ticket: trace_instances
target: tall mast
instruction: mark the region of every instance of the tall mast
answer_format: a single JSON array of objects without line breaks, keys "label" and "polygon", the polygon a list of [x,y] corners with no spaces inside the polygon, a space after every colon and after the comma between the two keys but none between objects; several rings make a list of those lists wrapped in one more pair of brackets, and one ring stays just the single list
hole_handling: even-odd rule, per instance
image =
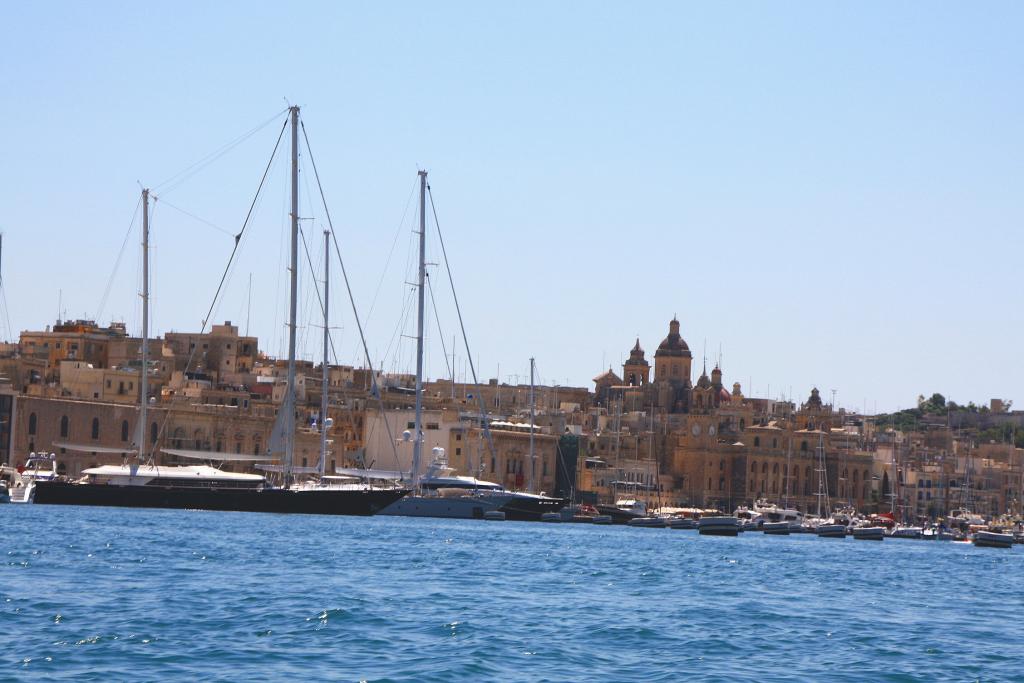
[{"label": "tall mast", "polygon": [[419,235],[419,262],[417,286],[418,291],[416,368],[415,401],[415,414],[412,470],[411,474],[414,484],[418,481],[422,446],[422,391],[425,285],[425,238],[426,220],[425,215],[427,172],[422,170],[418,172],[420,180],[420,205],[419,212],[420,216]]},{"label": "tall mast", "polygon": [[142,362],[140,376],[140,400],[139,427],[137,431],[139,438],[138,446],[139,450],[138,457],[140,461],[144,460],[146,455],[146,435],[147,413],[148,383],[148,347],[149,325],[149,279],[148,275],[149,265],[149,189],[142,189],[143,214],[142,233],[143,265],[142,301],[143,305],[142,318],[141,357]]},{"label": "tall mast", "polygon": [[328,321],[329,301],[328,297],[329,285],[329,260],[330,232],[325,229],[324,234],[325,251],[324,256],[324,276],[323,323],[324,327],[323,334],[322,396],[320,421],[321,425],[321,442],[319,466],[319,476],[324,477],[327,451],[327,426],[329,377],[328,370],[329,332]]},{"label": "tall mast", "polygon": [[534,439],[535,409],[534,370],[535,364],[535,359],[531,356],[530,361],[530,429],[529,442],[530,464],[530,477],[528,491],[533,492],[535,484],[535,477],[536,461]]},{"label": "tall mast", "polygon": [[291,130],[291,238],[290,273],[289,341],[286,392],[281,408],[287,412],[285,423],[285,440],[284,485],[290,484],[294,459],[295,431],[295,411],[296,346],[298,243],[298,129],[299,107],[294,105],[290,108]]},{"label": "tall mast", "polygon": [[817,511],[816,516],[821,520],[822,508],[822,498],[826,497],[826,513],[828,508],[827,489],[827,471],[825,466],[825,462],[823,440],[823,433],[819,435],[818,458],[818,475],[819,483],[817,499]]}]

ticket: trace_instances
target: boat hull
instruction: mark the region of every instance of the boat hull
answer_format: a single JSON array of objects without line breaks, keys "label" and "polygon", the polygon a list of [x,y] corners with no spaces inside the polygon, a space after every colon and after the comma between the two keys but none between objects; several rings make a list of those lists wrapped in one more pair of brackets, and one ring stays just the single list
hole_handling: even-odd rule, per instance
[{"label": "boat hull", "polygon": [[668,526],[667,522],[664,518],[654,517],[640,517],[629,520],[627,524],[632,527],[649,528],[664,528]]},{"label": "boat hull", "polygon": [[737,536],[740,530],[739,520],[734,517],[702,517],[698,522],[698,532],[702,535],[729,536]]},{"label": "boat hull", "polygon": [[388,516],[402,516],[463,519],[484,519],[486,513],[500,508],[504,500],[493,500],[486,497],[475,496],[457,497],[433,497],[415,496],[409,495],[398,500],[381,510],[378,514]]},{"label": "boat hull", "polygon": [[540,521],[543,514],[550,512],[559,512],[567,503],[567,499],[534,496],[526,497],[513,496],[504,503],[499,509],[506,514],[506,519],[517,521]]},{"label": "boat hull", "polygon": [[975,546],[982,547],[1005,548],[1011,548],[1014,542],[1013,535],[994,532],[980,531],[975,533],[973,541]]},{"label": "boat hull", "polygon": [[791,532],[790,522],[780,521],[778,522],[765,522],[761,528],[762,532],[766,535],[789,535]]},{"label": "boat hull", "polygon": [[846,534],[846,526],[839,524],[827,524],[817,526],[816,533],[819,537],[828,538],[845,538]]},{"label": "boat hull", "polygon": [[85,484],[65,482],[37,482],[33,501],[38,504],[72,505],[226,511],[368,516],[377,513],[406,495],[407,489],[348,490],[326,489],[300,490],[267,489],[261,490],[238,490],[203,488],[140,486],[120,486],[108,484]]},{"label": "boat hull", "polygon": [[609,516],[612,520],[612,524],[628,524],[630,520],[643,516],[639,513],[634,511],[621,509],[614,505],[599,504],[595,506],[600,514]]},{"label": "boat hull", "polygon": [[885,534],[885,529],[882,527],[860,527],[852,529],[852,535],[855,540],[871,540],[880,541],[884,540]]}]

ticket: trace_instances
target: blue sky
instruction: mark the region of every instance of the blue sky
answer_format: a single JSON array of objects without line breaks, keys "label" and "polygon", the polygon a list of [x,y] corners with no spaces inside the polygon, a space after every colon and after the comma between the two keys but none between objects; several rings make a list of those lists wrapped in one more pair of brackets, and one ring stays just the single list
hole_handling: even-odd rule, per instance
[{"label": "blue sky", "polygon": [[[697,360],[722,356],[726,382],[740,381],[749,395],[804,398],[815,384],[845,406],[880,410],[912,405],[918,394],[939,391],[960,402],[1023,397],[1021,263],[1024,210],[1024,47],[1019,37],[1024,11],[1018,3],[599,3],[298,3],[67,3],[8,4],[1,27],[0,85],[6,121],[0,177],[6,336],[52,323],[60,300],[67,316],[125,320],[138,331],[138,232],[132,234],[114,280],[110,280],[142,184],[158,184],[294,103],[301,105],[360,311],[367,315],[370,353],[388,369],[412,369],[412,319],[407,308],[413,210],[406,211],[418,168],[428,168],[472,347],[482,376],[523,381],[532,355],[544,382],[585,385],[606,366],[620,364],[638,335],[651,356],[675,313]],[[242,222],[280,126],[277,120],[160,198],[153,219],[155,331],[197,329],[231,248],[230,236],[177,210],[181,208],[232,233]],[[216,316],[249,326],[272,354],[281,350],[285,290],[286,166],[277,163]],[[450,347],[456,324],[441,271],[433,271],[442,331],[431,321],[427,366],[431,376],[447,374],[439,337]],[[336,280],[332,297],[339,361],[361,361],[351,316]],[[302,191],[311,258],[319,260],[323,210],[309,200],[314,180],[304,157]],[[303,300],[305,357],[320,354],[308,285]]]}]

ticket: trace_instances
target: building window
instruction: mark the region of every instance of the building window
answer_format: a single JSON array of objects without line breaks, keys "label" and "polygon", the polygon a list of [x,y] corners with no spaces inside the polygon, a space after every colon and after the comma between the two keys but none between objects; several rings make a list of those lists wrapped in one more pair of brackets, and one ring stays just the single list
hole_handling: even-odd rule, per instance
[{"label": "building window", "polygon": [[461,455],[461,448],[456,448],[455,450],[455,454],[456,456]]},{"label": "building window", "polygon": [[772,443],[772,448],[775,449],[777,448],[777,438],[773,438]]},{"label": "building window", "polygon": [[67,415],[61,417],[59,425],[59,430],[61,438],[67,438],[69,435],[69,423]]},{"label": "building window", "polygon": [[35,413],[30,413],[28,423],[28,435],[36,435],[37,429],[37,417]]},{"label": "building window", "polygon": [[159,430],[158,424],[156,422],[152,422],[150,429],[150,438],[151,444],[155,444],[157,441]]},{"label": "building window", "polygon": [[99,422],[98,418],[93,418],[91,428],[91,438],[95,440],[99,438]]},{"label": "building window", "polygon": [[755,461],[751,463],[751,472],[752,474],[756,474],[757,467],[756,465],[756,461]]},{"label": "building window", "polygon": [[760,447],[760,439],[759,437],[755,437],[754,440],[754,447]]},{"label": "building window", "polygon": [[800,451],[805,452],[808,450],[808,442],[805,440],[801,442]]}]

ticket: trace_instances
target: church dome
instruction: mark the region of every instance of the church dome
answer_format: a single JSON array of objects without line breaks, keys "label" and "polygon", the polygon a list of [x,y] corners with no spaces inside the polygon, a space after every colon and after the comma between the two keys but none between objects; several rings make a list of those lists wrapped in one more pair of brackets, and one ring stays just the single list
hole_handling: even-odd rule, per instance
[{"label": "church dome", "polygon": [[674,318],[670,323],[670,330],[668,335],[660,344],[655,354],[655,358],[668,356],[681,357],[693,357],[686,342],[682,338],[679,332],[679,324],[678,320]]}]

